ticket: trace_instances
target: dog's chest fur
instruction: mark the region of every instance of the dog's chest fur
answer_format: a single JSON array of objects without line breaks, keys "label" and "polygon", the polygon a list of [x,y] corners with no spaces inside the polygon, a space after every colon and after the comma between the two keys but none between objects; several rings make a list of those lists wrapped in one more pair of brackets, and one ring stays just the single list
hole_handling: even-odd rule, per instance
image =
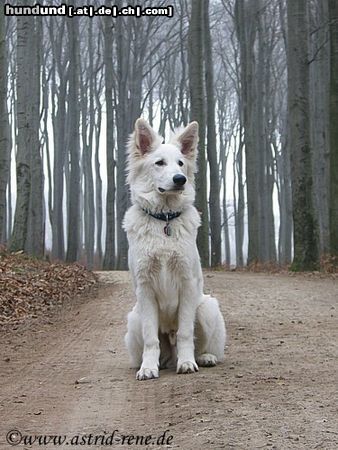
[{"label": "dog's chest fur", "polygon": [[170,223],[172,235],[168,236],[164,233],[165,222],[146,215],[135,204],[126,212],[124,226],[128,236],[129,248],[129,260],[131,272],[136,283],[144,282],[150,285],[155,293],[159,308],[160,328],[162,332],[169,332],[177,329],[177,311],[183,286],[187,279],[198,278],[199,266],[199,258],[196,246],[196,235],[200,218],[194,207],[188,214],[183,213],[180,217],[173,219]]}]

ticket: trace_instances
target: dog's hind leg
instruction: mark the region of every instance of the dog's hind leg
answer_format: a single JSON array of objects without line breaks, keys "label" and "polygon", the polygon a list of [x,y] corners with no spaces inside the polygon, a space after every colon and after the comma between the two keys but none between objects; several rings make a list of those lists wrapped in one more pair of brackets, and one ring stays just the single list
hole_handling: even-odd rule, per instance
[{"label": "dog's hind leg", "polygon": [[125,342],[129,355],[131,363],[131,367],[136,369],[140,368],[142,361],[143,343],[142,328],[141,319],[139,315],[136,311],[134,306],[132,311],[128,315],[127,332],[125,336]]},{"label": "dog's hind leg", "polygon": [[224,357],[224,351],[226,336],[225,324],[216,299],[205,294],[201,303],[198,307],[196,316],[195,333],[195,351],[197,364],[200,366],[214,366],[218,362],[223,361]]}]

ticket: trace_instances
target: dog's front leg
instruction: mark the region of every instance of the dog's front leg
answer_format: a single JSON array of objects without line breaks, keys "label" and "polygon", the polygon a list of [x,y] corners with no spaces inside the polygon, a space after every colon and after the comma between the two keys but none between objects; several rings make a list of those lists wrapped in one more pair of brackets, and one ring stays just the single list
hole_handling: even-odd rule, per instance
[{"label": "dog's front leg", "polygon": [[194,325],[196,312],[197,298],[196,287],[190,282],[186,282],[181,295],[179,307],[178,318],[177,345],[177,373],[192,373],[198,371],[198,367],[195,360],[194,351]]},{"label": "dog's front leg", "polygon": [[143,348],[142,363],[140,368],[136,375],[137,380],[144,380],[159,377],[159,362],[160,350],[158,334],[159,322],[159,318],[158,307],[154,293],[150,286],[146,284],[140,284],[136,291],[137,298],[141,308],[142,333],[143,339]]}]

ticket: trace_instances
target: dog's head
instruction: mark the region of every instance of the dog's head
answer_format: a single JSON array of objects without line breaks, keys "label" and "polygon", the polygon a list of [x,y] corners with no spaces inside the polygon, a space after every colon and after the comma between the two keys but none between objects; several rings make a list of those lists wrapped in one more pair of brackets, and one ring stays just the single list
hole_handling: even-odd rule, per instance
[{"label": "dog's head", "polygon": [[134,132],[131,136],[129,143],[128,174],[128,182],[131,189],[132,201],[141,201],[144,206],[159,209],[167,207],[171,208],[178,207],[187,202],[194,202],[194,174],[196,170],[196,162],[198,138],[198,122],[192,122],[185,128],[175,133],[168,143],[162,143],[162,139],[150,126],[144,119],[140,118],[136,121]]}]

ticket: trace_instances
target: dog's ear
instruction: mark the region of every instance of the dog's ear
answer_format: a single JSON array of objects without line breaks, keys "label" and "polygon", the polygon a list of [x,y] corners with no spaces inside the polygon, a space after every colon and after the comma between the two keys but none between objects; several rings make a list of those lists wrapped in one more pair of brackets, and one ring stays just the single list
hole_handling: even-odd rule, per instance
[{"label": "dog's ear", "polygon": [[191,157],[191,158],[195,156],[199,137],[198,136],[199,126],[197,121],[193,121],[180,133],[177,139],[181,146],[181,152],[187,157]]},{"label": "dog's ear", "polygon": [[153,145],[157,137],[154,131],[148,123],[144,119],[138,118],[135,124],[135,140],[136,146],[138,151],[143,155],[152,150]]}]

